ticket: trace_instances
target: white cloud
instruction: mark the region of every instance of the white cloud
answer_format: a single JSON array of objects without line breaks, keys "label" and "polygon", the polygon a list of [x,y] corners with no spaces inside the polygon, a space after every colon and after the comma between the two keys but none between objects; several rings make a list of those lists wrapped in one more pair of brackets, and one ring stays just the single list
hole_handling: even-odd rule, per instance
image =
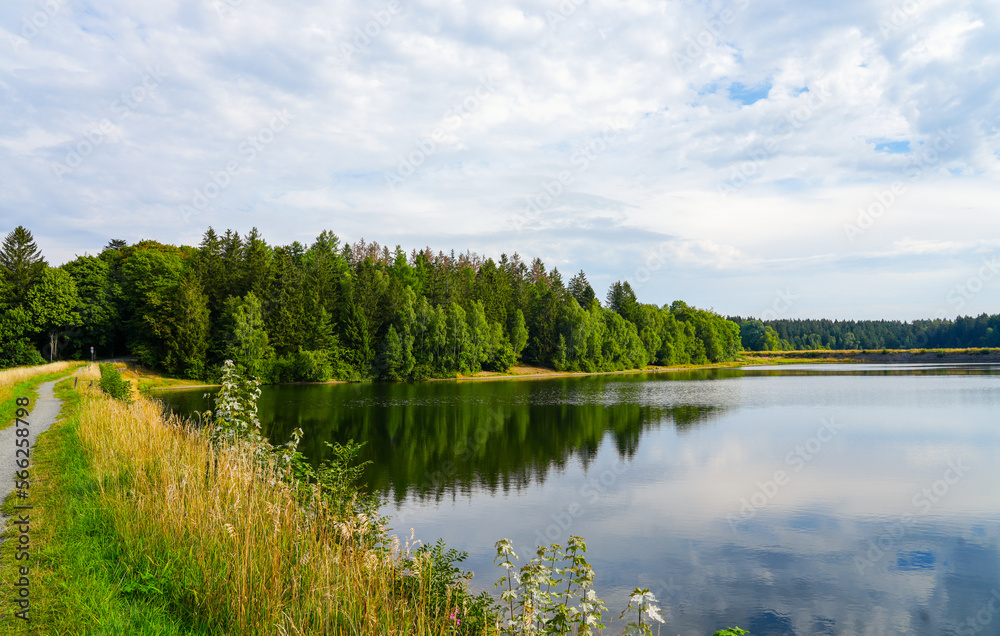
[{"label": "white cloud", "polygon": [[[31,38],[22,37],[23,20],[38,11],[37,3],[17,0],[0,7],[0,208],[4,225],[28,224],[53,263],[99,248],[111,237],[193,243],[208,224],[245,231],[257,224],[271,243],[307,240],[329,227],[351,241],[362,236],[385,243],[525,254],[588,273],[602,284],[631,275],[645,252],[670,244],[671,273],[646,283],[641,294],[652,303],[683,297],[696,304],[745,313],[769,304],[776,288],[808,289],[821,281],[831,302],[804,293],[795,310],[803,315],[862,315],[873,304],[856,300],[858,288],[870,285],[886,296],[880,310],[909,318],[937,310],[939,289],[885,284],[881,277],[934,266],[942,258],[974,264],[986,240],[1000,230],[992,210],[1000,148],[995,15],[988,2],[925,2],[884,30],[895,5],[854,0],[829,6],[764,1],[703,4],[642,0],[563,3],[535,0],[503,0],[478,7],[450,0],[363,3],[346,0],[331,3],[212,0],[137,4],[114,0],[97,9],[66,3]],[[895,179],[907,183],[907,192],[854,244],[845,239],[842,227]],[[242,171],[198,214],[186,221],[180,209],[235,157]],[[283,109],[296,118],[249,160],[239,146]],[[512,227],[527,204],[567,170],[571,177],[553,202],[516,232]],[[76,167],[58,176],[52,166],[66,159],[106,119],[112,125]],[[771,89],[750,106],[729,97],[734,84]],[[163,79],[126,109],[120,103],[158,67]],[[409,156],[420,163],[393,191],[386,179]],[[875,152],[881,141],[909,142],[910,153]],[[943,129],[955,134],[931,161],[925,158]],[[621,133],[599,150],[593,146],[612,122]],[[882,273],[858,272],[875,258]],[[490,93],[476,92],[484,79],[496,85]]]}]

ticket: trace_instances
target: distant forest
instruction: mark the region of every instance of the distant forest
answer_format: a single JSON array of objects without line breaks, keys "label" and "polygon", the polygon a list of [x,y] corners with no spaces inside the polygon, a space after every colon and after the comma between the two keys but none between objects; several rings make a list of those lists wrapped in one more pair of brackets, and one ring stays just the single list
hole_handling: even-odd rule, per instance
[{"label": "distant forest", "polygon": [[785,319],[762,322],[737,316],[728,318],[740,325],[742,348],[751,351],[812,350],[903,349],[942,348],[1000,347],[1000,314],[992,315],[983,314],[976,317],[959,317],[955,320],[916,320],[912,322],[882,320],[842,321],[823,319]]},{"label": "distant forest", "polygon": [[603,371],[643,368],[648,365],[698,364],[731,360],[741,351],[740,327],[716,314],[677,301],[663,306],[639,303],[628,281],[613,284],[602,305],[582,270],[565,283],[558,269],[548,270],[539,258],[526,263],[517,253],[495,260],[468,253],[391,250],[376,243],[343,243],[333,232],[323,231],[311,245],[269,246],[255,229],[243,237],[229,229],[221,236],[209,227],[198,247],[177,247],[146,239],[132,245],[112,239],[99,255],[83,255],[58,267],[49,267],[26,227],[8,233],[0,250],[0,367],[38,364],[49,358],[89,359],[92,346],[97,358],[133,356],[142,364],[185,379],[212,379],[226,358],[266,382],[381,379],[394,380],[446,377],[488,370],[503,372],[520,362],[562,370]]}]

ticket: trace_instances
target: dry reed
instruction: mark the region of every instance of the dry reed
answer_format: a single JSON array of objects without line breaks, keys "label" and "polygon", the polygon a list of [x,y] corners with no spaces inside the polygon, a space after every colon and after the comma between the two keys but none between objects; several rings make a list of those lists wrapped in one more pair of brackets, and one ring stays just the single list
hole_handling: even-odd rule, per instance
[{"label": "dry reed", "polygon": [[76,364],[75,362],[61,361],[39,366],[31,367],[18,367],[0,371],[0,387],[11,387],[18,383],[32,378],[39,375],[65,370]]},{"label": "dry reed", "polygon": [[139,396],[131,406],[101,396],[95,389],[83,397],[79,434],[100,489],[100,501],[111,519],[128,568],[160,582],[161,591],[196,622],[216,626],[221,632],[236,634],[445,634],[446,623],[424,615],[418,604],[406,601],[400,593],[400,561],[389,551],[372,549],[361,534],[372,531],[364,520],[336,518],[316,492],[305,505],[285,482],[274,478],[275,470],[238,448],[214,449],[206,438],[175,419],[165,419],[158,403]]}]

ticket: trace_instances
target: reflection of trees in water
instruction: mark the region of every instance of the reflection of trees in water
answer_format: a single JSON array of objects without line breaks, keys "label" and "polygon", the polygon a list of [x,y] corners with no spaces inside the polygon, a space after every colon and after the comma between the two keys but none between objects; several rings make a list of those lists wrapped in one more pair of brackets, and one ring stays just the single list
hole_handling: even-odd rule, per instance
[{"label": "reflection of trees in water", "polygon": [[[497,408],[486,407],[479,411],[418,413],[418,407],[400,407],[390,418],[405,421],[398,426],[386,426],[383,434],[376,425],[367,429],[369,444],[367,456],[373,463],[366,475],[370,487],[385,493],[392,492],[395,499],[401,502],[409,492],[421,498],[439,499],[448,493],[461,492],[478,483],[492,492],[524,489],[533,482],[544,483],[552,471],[561,472],[575,459],[588,469],[606,435],[610,437],[620,457],[626,461],[636,454],[642,432],[673,421],[685,429],[705,421],[717,410],[710,407],[659,407],[625,404],[621,405],[543,405]],[[375,413],[368,422],[378,417]]]},{"label": "reflection of trees in water", "polygon": [[[437,500],[448,494],[469,492],[477,483],[493,492],[523,489],[534,482],[544,483],[551,471],[563,471],[574,459],[588,468],[607,434],[621,458],[628,461],[636,453],[642,433],[672,423],[682,432],[707,421],[720,411],[719,407],[687,405],[651,405],[638,403],[641,378],[613,382],[598,377],[589,381],[499,382],[454,385],[445,383],[265,387],[258,410],[266,433],[275,443],[283,442],[296,426],[305,431],[301,450],[317,464],[325,455],[324,441],[366,441],[360,459],[371,461],[364,477],[369,488],[402,501],[408,493]],[[206,408],[194,403],[185,409]]]}]

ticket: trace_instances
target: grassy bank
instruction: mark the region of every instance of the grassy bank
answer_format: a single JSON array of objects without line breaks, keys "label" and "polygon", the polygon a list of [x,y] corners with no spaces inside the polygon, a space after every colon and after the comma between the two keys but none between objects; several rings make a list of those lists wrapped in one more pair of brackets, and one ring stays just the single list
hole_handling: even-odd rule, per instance
[{"label": "grassy bank", "polygon": [[76,391],[69,380],[59,385],[59,396],[65,400],[63,419],[39,441],[34,454],[31,581],[33,612],[30,630],[10,623],[12,582],[17,580],[10,540],[3,545],[2,598],[5,634],[446,634],[454,623],[420,605],[428,599],[404,572],[414,563],[365,539],[370,527],[364,520],[338,517],[318,498],[306,503],[256,458],[232,449],[219,450],[175,421],[164,421],[158,403],[140,397],[130,406],[110,399],[81,383]]},{"label": "grassy bank", "polygon": [[57,362],[36,367],[23,367],[0,371],[0,431],[11,425],[15,419],[16,405],[15,399],[27,397],[33,401],[37,396],[36,388],[41,383],[57,379],[67,374],[70,369],[82,365],[76,362]]},{"label": "grassy bank", "polygon": [[[14,546],[22,531],[10,520],[0,554],[0,634],[46,635],[81,634],[193,635],[351,635],[406,636],[474,634],[500,635],[488,598],[470,597],[454,551],[440,544],[413,552],[390,541],[381,526],[320,496],[320,488],[281,478],[288,470],[277,465],[278,456],[254,454],[252,446],[213,446],[208,435],[174,419],[165,419],[158,403],[139,395],[129,404],[109,398],[88,382],[99,372],[94,367],[80,372],[83,382],[61,381],[55,393],[64,402],[59,421],[39,440],[32,454],[30,501],[30,560],[16,562]],[[509,604],[518,625],[503,634],[565,634],[566,630],[544,631],[536,624],[540,615],[570,617],[561,599],[571,597],[569,589],[545,600],[555,558],[534,559],[522,568],[517,598],[537,598],[537,605]],[[571,542],[566,554],[581,607],[593,611],[599,602],[581,593],[593,584],[593,572]],[[31,623],[13,620],[20,566],[30,566]],[[658,615],[647,591],[636,590],[629,607]],[[24,499],[4,503],[8,515]]]},{"label": "grassy bank", "polygon": [[[56,395],[64,401],[59,423],[38,439],[32,455],[30,502],[33,507],[30,512],[31,560],[14,562],[14,540],[6,540],[0,548],[0,616],[0,634],[56,635],[95,634],[175,635],[195,633],[184,628],[155,595],[137,593],[145,582],[119,563],[121,551],[110,519],[101,508],[99,483],[91,473],[86,453],[79,440],[81,391],[73,391],[71,379],[57,384]],[[31,623],[12,618],[15,611],[13,582],[20,578],[17,566],[30,564]],[[12,498],[3,506],[6,513],[11,514],[16,501]],[[17,528],[9,525],[7,537],[17,536]]]},{"label": "grassy bank", "polygon": [[175,388],[179,389],[206,386],[203,382],[185,379],[171,378],[141,366],[135,365],[130,365],[121,369],[123,377],[132,383],[137,391],[147,391],[151,390]]}]

